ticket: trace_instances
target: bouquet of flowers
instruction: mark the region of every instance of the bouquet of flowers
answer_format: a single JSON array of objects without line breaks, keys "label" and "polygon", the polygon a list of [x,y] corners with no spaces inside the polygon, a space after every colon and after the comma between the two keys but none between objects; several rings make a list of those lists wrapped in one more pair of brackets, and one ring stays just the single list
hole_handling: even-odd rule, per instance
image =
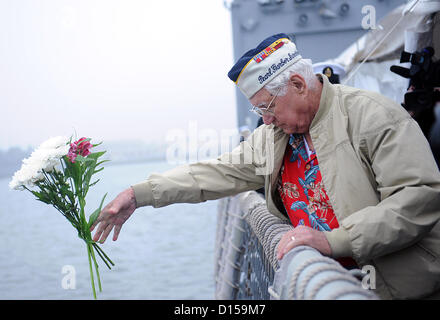
[{"label": "bouquet of flowers", "polygon": [[44,142],[33,152],[29,158],[24,159],[21,169],[15,173],[9,185],[11,189],[29,191],[39,200],[54,207],[76,228],[79,237],[86,243],[93,295],[96,300],[94,269],[100,292],[102,289],[95,252],[110,270],[113,263],[96,242],[92,241],[90,228],[97,218],[101,210],[106,194],[104,195],[98,208],[86,220],[86,197],[90,187],[96,184],[99,180],[91,182],[94,174],[104,169],[100,166],[107,160],[99,161],[99,158],[106,152],[93,152],[89,151],[100,144],[91,144],[89,138],[82,138],[74,142],[70,139],[65,137],[54,137]]}]

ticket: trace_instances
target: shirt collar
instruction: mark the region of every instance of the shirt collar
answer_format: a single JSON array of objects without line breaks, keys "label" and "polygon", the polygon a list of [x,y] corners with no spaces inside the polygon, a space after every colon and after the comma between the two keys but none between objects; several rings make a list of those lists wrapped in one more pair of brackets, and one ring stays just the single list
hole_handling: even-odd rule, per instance
[{"label": "shirt collar", "polygon": [[[289,144],[293,151],[297,151],[297,149],[300,153],[303,152],[303,157],[305,161],[306,161],[313,158],[312,157],[316,152],[310,150],[307,141],[305,137],[305,135],[292,133],[290,136],[289,140]],[[306,153],[307,155],[307,160],[305,157]]]}]

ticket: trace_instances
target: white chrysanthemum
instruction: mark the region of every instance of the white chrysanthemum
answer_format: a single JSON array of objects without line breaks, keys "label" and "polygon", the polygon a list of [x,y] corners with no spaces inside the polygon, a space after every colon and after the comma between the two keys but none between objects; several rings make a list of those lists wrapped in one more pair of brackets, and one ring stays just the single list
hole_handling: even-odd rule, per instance
[{"label": "white chrysanthemum", "polygon": [[38,181],[44,180],[43,170],[50,173],[60,162],[60,158],[67,155],[69,149],[68,140],[66,137],[56,137],[45,141],[34,151],[29,158],[24,159],[21,169],[15,173],[9,185],[10,189],[23,189],[22,186],[31,187]]},{"label": "white chrysanthemum", "polygon": [[45,179],[40,166],[36,165],[36,163],[29,163],[27,164],[23,163],[21,169],[16,172],[13,177],[9,185],[10,189],[23,189],[23,186],[31,187],[38,181]]},{"label": "white chrysanthemum", "polygon": [[69,141],[70,140],[66,137],[62,136],[56,136],[58,137],[53,137],[47,140],[41,144],[38,148],[39,149],[55,149],[66,146],[66,145]]}]

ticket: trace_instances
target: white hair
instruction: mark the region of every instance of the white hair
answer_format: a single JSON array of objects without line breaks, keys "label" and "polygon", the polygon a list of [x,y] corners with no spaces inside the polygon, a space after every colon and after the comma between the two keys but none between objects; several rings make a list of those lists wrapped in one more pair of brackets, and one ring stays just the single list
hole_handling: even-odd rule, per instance
[{"label": "white hair", "polygon": [[292,74],[297,74],[301,75],[304,79],[307,85],[307,87],[313,90],[315,86],[316,82],[316,78],[313,69],[312,64],[312,60],[308,59],[300,59],[299,61],[290,66],[277,76],[263,88],[267,89],[273,96],[280,87],[282,88],[277,95],[281,96],[285,95],[287,91],[287,84]]}]

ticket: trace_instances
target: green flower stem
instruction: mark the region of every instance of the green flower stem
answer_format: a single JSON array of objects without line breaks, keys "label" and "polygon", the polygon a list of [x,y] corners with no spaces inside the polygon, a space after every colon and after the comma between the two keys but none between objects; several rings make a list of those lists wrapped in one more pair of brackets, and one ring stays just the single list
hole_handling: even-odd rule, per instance
[{"label": "green flower stem", "polygon": [[61,165],[62,166],[64,175],[66,175],[66,171],[68,174],[68,179],[70,183],[71,187],[71,191],[74,192],[75,190],[73,181],[72,176],[72,174],[70,170],[67,166],[65,166],[63,162],[65,161],[69,161],[67,157],[68,156],[64,156],[64,157],[60,159]]},{"label": "green flower stem", "polygon": [[93,245],[98,253],[102,259],[106,264],[109,269],[111,269],[111,268],[107,262],[107,261],[113,266],[115,265],[112,261],[99,246],[97,243],[93,243]]},{"label": "green flower stem", "polygon": [[111,269],[110,265],[108,263],[103,255],[97,250],[95,245],[92,245],[96,248],[95,249],[99,256],[109,269]]},{"label": "green flower stem", "polygon": [[88,253],[89,269],[90,272],[91,282],[93,294],[95,300],[97,299],[96,294],[93,271],[91,257],[91,245],[89,244],[87,244]]},{"label": "green flower stem", "polygon": [[88,257],[92,288],[94,299],[96,299],[96,291],[95,287],[93,270],[92,259],[95,266],[99,290],[102,291],[101,283],[99,275],[98,267],[96,261],[93,250],[93,247],[91,243],[91,235],[87,225],[87,221],[85,217],[85,199],[78,193],[78,200],[80,207],[80,218],[81,232],[82,238],[86,241],[87,245],[88,253]]},{"label": "green flower stem", "polygon": [[93,249],[94,248],[90,245],[89,244],[90,250],[95,267],[96,275],[97,275],[97,279],[98,283],[99,291],[102,292],[102,289],[100,277],[98,267],[99,269],[99,267],[96,261],[95,255]]}]

